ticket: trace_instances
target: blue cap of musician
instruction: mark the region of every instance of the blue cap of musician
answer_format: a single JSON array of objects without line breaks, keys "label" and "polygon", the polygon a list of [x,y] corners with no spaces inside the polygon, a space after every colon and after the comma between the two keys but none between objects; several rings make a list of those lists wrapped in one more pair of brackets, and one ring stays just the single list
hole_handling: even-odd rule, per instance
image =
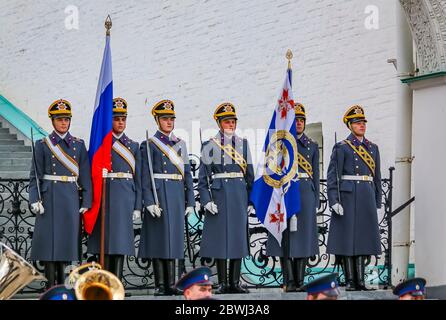
[{"label": "blue cap of musician", "polygon": [[337,273],[330,273],[332,274],[325,275],[309,283],[301,288],[307,292],[307,300],[337,300],[337,298],[340,294],[339,287],[337,279],[338,275]]},{"label": "blue cap of musician", "polygon": [[212,281],[210,281],[210,277],[212,276],[212,272],[210,268],[206,267],[198,267],[183,276],[176,284],[176,288],[182,291],[185,298],[188,300],[209,299],[212,295]]},{"label": "blue cap of musician", "polygon": [[393,294],[399,296],[399,300],[423,300],[425,295],[425,291],[426,279],[418,277],[419,278],[415,278],[409,279],[397,285],[393,290]]},{"label": "blue cap of musician", "polygon": [[68,288],[64,285],[58,285],[52,287],[43,293],[39,298],[39,300],[77,300],[74,289],[70,288]]}]

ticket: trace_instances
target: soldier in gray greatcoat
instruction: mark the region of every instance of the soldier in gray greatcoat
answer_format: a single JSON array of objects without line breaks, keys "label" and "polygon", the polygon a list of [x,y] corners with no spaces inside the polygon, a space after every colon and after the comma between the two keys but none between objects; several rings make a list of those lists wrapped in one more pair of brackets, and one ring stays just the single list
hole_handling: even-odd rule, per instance
[{"label": "soldier in gray greatcoat", "polygon": [[378,146],[365,138],[366,120],[363,108],[357,104],[348,109],[344,116],[343,121],[351,131],[348,138],[336,144],[333,149],[327,175],[328,199],[332,214],[328,238],[327,252],[336,255],[338,261],[343,260],[343,264],[346,282],[346,290],[350,291],[357,290],[367,290],[364,282],[365,262],[368,256],[381,254],[381,249],[377,210],[382,204],[382,194],[380,164],[380,156]]},{"label": "soldier in gray greatcoat", "polygon": [[[305,107],[298,102],[295,106],[297,139],[298,143],[298,162],[299,166],[298,170],[301,205],[301,209],[297,221],[297,230],[292,232],[288,230],[284,231],[289,233],[289,242],[286,246],[283,240],[281,246],[273,236],[269,233],[266,251],[268,256],[279,256],[283,274],[284,288],[285,292],[299,291],[303,291],[302,287],[304,283],[305,270],[309,257],[315,256],[319,253],[316,215],[319,204],[319,184],[320,180],[319,173],[319,149],[317,144],[304,134],[306,120]],[[285,261],[284,249],[288,247],[288,261]]]},{"label": "soldier in gray greatcoat", "polygon": [[[142,184],[143,200],[146,213],[143,220],[138,257],[152,259],[154,271],[156,288],[155,295],[165,295],[180,294],[175,287],[175,259],[184,259],[184,238],[185,220],[189,214],[194,211],[195,203],[193,188],[193,181],[188,154],[185,142],[173,135],[175,118],[174,103],[169,100],[163,100],[154,105],[152,112],[159,129],[149,140],[150,153],[147,149],[147,141],[143,141],[140,146],[142,161]],[[152,180],[148,159],[149,153],[153,168],[154,190],[152,186]]]},{"label": "soldier in gray greatcoat", "polygon": [[[217,267],[219,287],[216,293],[247,293],[247,289],[240,286],[241,259],[249,255],[248,230],[248,215],[254,212],[253,206],[249,204],[249,195],[254,179],[254,173],[249,148],[248,141],[235,135],[237,120],[235,108],[230,102],[219,105],[214,113],[214,118],[217,122],[220,130],[218,134],[202,145],[201,165],[199,172],[199,189],[201,205],[205,207],[206,211],[200,248],[200,257],[215,258]],[[229,261],[229,285],[227,279],[227,258]]]},{"label": "soldier in gray greatcoat", "polygon": [[36,214],[35,226],[32,240],[31,259],[40,261],[44,264],[45,274],[48,280],[47,287],[64,283],[66,264],[79,260],[80,228],[80,216],[91,207],[92,197],[91,175],[88,154],[83,140],[72,136],[69,132],[72,114],[71,105],[68,101],[61,99],[52,103],[48,110],[48,116],[51,118],[54,130],[51,134],[43,139],[36,141],[33,156],[33,162],[30,173],[29,200],[32,212]]},{"label": "soldier in gray greatcoat", "polygon": [[[112,144],[112,170],[107,174],[106,187],[105,242],[105,269],[113,273],[120,279],[122,278],[123,264],[125,255],[135,256],[134,242],[133,221],[138,220],[141,216],[142,201],[141,182],[141,154],[139,150],[139,144],[128,138],[124,132],[126,127],[127,113],[127,102],[122,98],[114,98],[113,103]],[[95,254],[100,254],[101,223],[96,223],[92,233],[88,241],[88,252]]]}]

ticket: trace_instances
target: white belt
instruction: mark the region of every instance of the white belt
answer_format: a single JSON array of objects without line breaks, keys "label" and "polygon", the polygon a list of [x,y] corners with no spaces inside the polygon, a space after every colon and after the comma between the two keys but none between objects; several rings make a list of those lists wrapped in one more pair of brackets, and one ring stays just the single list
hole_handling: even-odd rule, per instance
[{"label": "white belt", "polygon": [[240,172],[232,172],[228,173],[218,173],[213,175],[212,177],[215,179],[222,178],[222,179],[235,178],[243,178],[244,176],[244,174]]},{"label": "white belt", "polygon": [[131,173],[119,172],[111,172],[106,174],[106,178],[110,178],[125,179],[133,179],[133,175]]},{"label": "white belt", "polygon": [[306,173],[298,173],[298,178],[301,179],[306,178],[310,178],[310,176]]},{"label": "white belt", "polygon": [[373,181],[373,177],[364,175],[360,176],[350,175],[342,175],[341,178],[343,180],[361,181],[367,181],[371,182]]},{"label": "white belt", "polygon": [[183,180],[183,176],[180,174],[168,174],[158,173],[154,173],[153,176],[156,179],[160,179],[177,180]]},{"label": "white belt", "polygon": [[57,181],[64,182],[68,182],[72,183],[73,182],[77,182],[77,177],[75,176],[64,176],[50,175],[46,175],[46,173],[43,177],[44,180]]}]

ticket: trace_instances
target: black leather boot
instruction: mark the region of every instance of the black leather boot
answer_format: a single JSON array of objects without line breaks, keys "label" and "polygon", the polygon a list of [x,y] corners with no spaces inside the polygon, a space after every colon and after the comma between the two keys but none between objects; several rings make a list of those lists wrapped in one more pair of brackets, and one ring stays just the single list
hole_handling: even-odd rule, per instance
[{"label": "black leather boot", "polygon": [[343,265],[345,280],[346,285],[345,290],[348,291],[354,291],[356,290],[355,279],[354,273],[355,275],[354,261],[353,257],[349,256],[344,256],[343,259]]},{"label": "black leather boot", "polygon": [[218,282],[218,286],[216,292],[216,294],[223,294],[228,293],[228,289],[227,272],[227,260],[225,259],[216,259],[217,272]]},{"label": "black leather boot", "polygon": [[46,288],[46,290],[52,287],[56,284],[56,262],[44,262],[44,274],[47,279]]},{"label": "black leather boot", "polygon": [[293,273],[296,285],[296,291],[299,292],[304,292],[305,290],[303,289],[306,267],[308,259],[309,258],[294,258],[293,261]]},{"label": "black leather boot", "polygon": [[123,268],[124,260],[124,256],[122,255],[115,255],[114,258],[114,268],[113,272],[120,281],[122,281]]},{"label": "black leather boot", "polygon": [[356,286],[357,290],[365,291],[369,291],[374,289],[368,289],[365,284],[365,256],[355,256],[355,264],[357,280],[356,281]]},{"label": "black leather boot", "polygon": [[166,295],[164,281],[164,276],[165,270],[163,261],[160,259],[152,259],[154,273],[155,285],[155,290],[154,295],[157,296],[162,296]]},{"label": "black leather boot", "polygon": [[176,280],[176,276],[175,278],[176,272],[176,267],[175,260],[173,259],[167,259],[166,262],[167,277],[165,278],[166,282],[165,285],[166,289],[165,290],[168,296],[169,295],[180,295],[181,293],[175,286]]},{"label": "black leather boot", "polygon": [[241,265],[241,259],[230,259],[229,278],[229,292],[232,293],[249,293],[248,289],[240,285]]},{"label": "black leather boot", "polygon": [[65,269],[67,265],[67,263],[65,262],[56,262],[57,284],[64,284],[65,280]]},{"label": "black leather boot", "polygon": [[290,258],[286,259],[281,257],[280,262],[282,270],[283,278],[283,288],[284,292],[295,292],[296,290],[296,284],[294,278],[293,272],[292,261]]}]

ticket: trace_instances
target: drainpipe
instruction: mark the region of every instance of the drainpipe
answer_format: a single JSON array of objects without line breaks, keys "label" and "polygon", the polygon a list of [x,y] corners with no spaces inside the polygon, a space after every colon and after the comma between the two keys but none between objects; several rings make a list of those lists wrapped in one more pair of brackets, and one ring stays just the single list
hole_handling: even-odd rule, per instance
[{"label": "drainpipe", "polygon": [[[396,4],[397,44],[397,59],[396,63],[398,78],[397,100],[395,114],[396,118],[395,129],[395,156],[394,187],[392,208],[396,208],[411,198],[411,192],[412,132],[412,91],[408,86],[400,82],[400,77],[409,77],[408,73],[412,73],[414,69],[413,60],[413,42],[405,13],[398,0]],[[395,285],[408,278],[408,269],[410,249],[410,205],[393,218],[392,243],[392,284]]]}]

